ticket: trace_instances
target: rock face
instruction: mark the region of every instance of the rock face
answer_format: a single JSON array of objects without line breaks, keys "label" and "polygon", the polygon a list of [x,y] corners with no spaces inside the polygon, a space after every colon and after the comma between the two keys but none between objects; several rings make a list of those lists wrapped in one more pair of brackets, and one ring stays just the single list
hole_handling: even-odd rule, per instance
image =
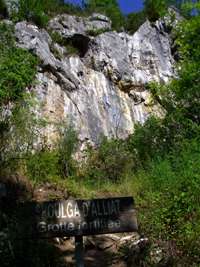
[{"label": "rock face", "polygon": [[52,30],[58,31],[64,38],[68,38],[72,37],[77,34],[80,35],[86,35],[86,36],[93,31],[98,31],[111,30],[111,23],[110,19],[103,15],[96,13],[94,13],[94,14],[87,18],[80,17],[68,15],[64,14],[65,15],[59,15],[53,19],[49,22],[49,28]]},{"label": "rock face", "polygon": [[[54,42],[47,31],[38,29],[37,27],[26,22],[18,22],[15,27],[18,45],[35,53],[41,60],[41,65],[38,71],[37,78],[39,82],[33,89],[36,93],[39,100],[44,105],[38,112],[43,116],[47,116],[51,122],[66,120],[73,125],[79,134],[79,138],[82,142],[87,141],[97,144],[100,136],[125,138],[134,131],[134,125],[138,122],[143,123],[152,114],[160,115],[162,112],[161,108],[153,103],[150,93],[146,89],[146,84],[152,81],[164,83],[174,76],[174,60],[172,56],[170,38],[161,21],[153,25],[147,20],[133,36],[124,32],[120,33],[110,31],[111,23],[109,19],[99,14],[95,14],[88,18],[83,18],[67,15],[58,16],[49,22],[49,32],[53,32],[60,36],[65,44],[71,43],[79,51],[76,55],[68,53],[68,47]],[[51,139],[54,134],[53,127],[49,126],[45,134]],[[94,33],[107,31],[94,37]]]}]

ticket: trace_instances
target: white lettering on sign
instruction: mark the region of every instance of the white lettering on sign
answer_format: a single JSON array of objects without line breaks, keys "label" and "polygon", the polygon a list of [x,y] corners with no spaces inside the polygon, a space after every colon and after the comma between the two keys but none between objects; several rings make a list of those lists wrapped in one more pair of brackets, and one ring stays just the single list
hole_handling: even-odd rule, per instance
[{"label": "white lettering on sign", "polygon": [[[67,208],[67,215],[69,218],[73,217],[73,214],[72,203],[68,203]],[[62,218],[63,218],[63,217],[62,216]]]},{"label": "white lettering on sign", "polygon": [[76,218],[81,218],[81,216],[87,217],[88,216],[96,217],[118,215],[120,214],[120,200],[116,199],[110,199],[112,200],[92,201],[83,201],[81,204],[81,211],[76,201],[69,201],[63,202],[49,203],[44,206],[38,207],[37,205],[37,210],[41,210],[42,216],[50,218],[56,218],[60,219],[71,218],[75,217]]},{"label": "white lettering on sign", "polygon": [[72,231],[92,230],[102,230],[106,228],[111,228],[109,229],[115,230],[119,229],[121,225],[120,220],[110,220],[108,221],[104,219],[96,219],[96,220],[89,222],[89,223],[85,221],[77,223],[70,222],[66,222],[54,224],[50,224],[43,222],[38,223],[37,228],[40,233],[49,232],[47,231],[54,232],[63,232],[63,231],[67,233],[67,232]]}]

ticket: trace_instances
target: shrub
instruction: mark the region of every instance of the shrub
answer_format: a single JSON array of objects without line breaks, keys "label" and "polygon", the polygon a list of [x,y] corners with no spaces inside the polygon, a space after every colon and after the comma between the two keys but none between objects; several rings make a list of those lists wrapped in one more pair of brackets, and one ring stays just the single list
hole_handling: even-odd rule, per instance
[{"label": "shrub", "polygon": [[39,0],[41,1],[35,0],[19,0],[16,7],[13,8],[13,11],[11,16],[15,22],[16,21],[25,20],[30,21],[36,24],[40,27],[46,27],[50,17],[54,16],[57,14],[65,13],[81,15],[82,9],[78,6],[72,5],[74,4],[65,3],[61,1],[57,0]]},{"label": "shrub", "polygon": [[58,179],[59,175],[58,164],[58,156],[56,152],[57,151],[51,151],[45,150],[47,151],[37,151],[33,154],[29,156],[26,162],[27,169],[27,173],[30,179],[35,183],[40,184],[38,183],[50,182],[54,182]]},{"label": "shrub", "polygon": [[110,31],[109,27],[108,29],[96,29],[88,30],[87,33],[88,35],[96,37],[97,36],[103,33]]},{"label": "shrub", "polygon": [[45,120],[38,119],[35,113],[34,114],[34,109],[36,104],[33,100],[32,96],[27,94],[25,98],[25,94],[22,100],[15,102],[12,108],[10,113],[7,114],[7,116],[1,114],[5,114],[0,112],[0,126],[1,124],[0,133],[0,161],[1,169],[7,172],[13,173],[20,169],[23,171],[24,167],[24,161],[29,153],[33,150],[34,145],[40,136],[41,130],[45,124]]},{"label": "shrub", "polygon": [[65,178],[74,174],[76,170],[76,166],[75,161],[73,158],[73,154],[76,152],[78,143],[77,133],[76,132],[71,125],[67,126],[64,124],[65,126],[60,127],[60,138],[57,145],[58,149],[58,159],[59,169],[61,177]]},{"label": "shrub", "polygon": [[154,117],[150,117],[146,122],[144,125],[138,124],[135,126],[135,130],[134,134],[130,135],[127,142],[128,142],[128,147],[130,152],[134,154],[137,159],[137,160],[139,167],[144,164],[148,162],[151,158],[158,156],[160,156],[165,153],[168,148],[168,144],[169,145],[166,141],[165,129],[162,124],[162,120],[159,119]]},{"label": "shrub", "polygon": [[60,45],[65,47],[66,49],[66,53],[69,55],[78,54],[80,53],[78,48],[74,46],[73,41],[72,39],[68,39],[64,38],[57,32],[50,32],[51,37],[54,42],[59,44]]},{"label": "shrub", "polygon": [[22,49],[15,46],[12,27],[3,23],[4,24],[0,24],[0,49],[1,47],[0,56],[0,105],[8,103],[10,101],[14,101],[22,99],[25,88],[31,84],[36,74],[36,67],[38,63],[37,58],[27,51]]},{"label": "shrub", "polygon": [[73,155],[76,151],[77,145],[77,136],[75,130],[70,126],[68,127],[65,125],[59,126],[60,135],[56,145],[55,145],[53,149],[49,149],[45,143],[41,150],[37,150],[33,153],[29,153],[26,157],[26,161],[27,173],[30,179],[35,183],[54,182],[58,182],[59,179],[66,178],[75,174],[76,168],[75,160],[73,159]]},{"label": "shrub", "polygon": [[104,0],[88,0],[83,2],[85,2],[85,10],[89,13],[98,12],[107,15],[111,20],[113,29],[117,30],[121,30],[121,26],[122,28],[124,24],[124,17],[122,14],[117,1],[115,0],[108,0],[110,1]]},{"label": "shrub", "polygon": [[[34,22],[35,23],[39,26],[41,27],[45,27],[47,24],[49,19],[45,12],[45,11],[48,12],[48,9],[45,10],[45,8],[44,1],[30,0],[19,0],[16,7],[13,10],[13,14],[11,15],[14,20],[17,21],[25,20]],[[52,4],[52,1],[48,1],[46,2]]]},{"label": "shrub", "polygon": [[[36,67],[38,63],[37,58],[27,51],[16,47],[13,32],[13,27],[5,23],[0,23],[0,135],[1,139],[0,146],[0,157],[1,169],[16,169],[19,164],[20,158],[19,154],[27,150],[27,149],[33,142],[34,136],[35,118],[29,107],[31,108],[31,103],[30,99],[25,92],[25,89],[32,84],[36,74]],[[10,111],[5,113],[6,104]]]},{"label": "shrub", "polygon": [[8,16],[7,8],[5,4],[4,0],[0,0],[0,19],[2,15],[3,18]]},{"label": "shrub", "polygon": [[105,136],[96,150],[90,149],[88,151],[86,167],[85,176],[93,181],[97,180],[101,181],[106,181],[108,180],[118,182],[123,178],[126,173],[131,171],[133,164],[133,157],[131,153],[127,149],[126,145],[123,141],[114,139],[108,140]]},{"label": "shrub", "polygon": [[125,29],[132,34],[136,32],[141,25],[145,22],[146,18],[146,17],[144,12],[139,12],[137,13],[132,13],[128,14],[127,19],[126,17]]},{"label": "shrub", "polygon": [[[181,249],[184,256],[188,261],[192,260],[198,263],[200,256],[199,248],[191,245],[193,241],[197,246],[200,242],[199,235],[200,228],[198,223],[200,218],[199,215],[200,197],[199,199],[200,181],[199,169],[200,167],[200,148],[198,140],[185,140],[179,150],[175,149],[168,155],[166,155],[164,159],[154,160],[150,163],[147,171],[138,173],[137,175],[142,176],[143,184],[141,187],[143,196],[141,207],[146,207],[141,209],[141,223],[142,229],[152,237],[150,238],[159,238],[163,240],[175,240],[177,245]],[[191,260],[188,256],[188,253],[192,256]]]}]

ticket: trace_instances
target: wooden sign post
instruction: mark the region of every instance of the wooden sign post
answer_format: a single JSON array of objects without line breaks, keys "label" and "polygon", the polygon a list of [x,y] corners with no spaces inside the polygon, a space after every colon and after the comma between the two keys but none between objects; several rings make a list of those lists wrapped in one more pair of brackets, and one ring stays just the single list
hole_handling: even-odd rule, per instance
[{"label": "wooden sign post", "polygon": [[[83,236],[104,234],[111,233],[134,232],[138,229],[137,225],[136,212],[134,208],[134,202],[132,197],[124,197],[120,198],[95,199],[89,200],[76,200],[72,199],[60,201],[51,201],[39,203],[37,202],[31,202],[20,205],[18,209],[16,209],[15,214],[17,225],[16,229],[17,234],[23,238],[48,238],[55,237],[74,236],[75,238],[76,252],[75,252],[77,267],[83,267]],[[24,222],[24,217],[27,220]]]},{"label": "wooden sign post", "polygon": [[83,240],[83,236],[76,236],[75,239],[75,253],[76,267],[84,267],[84,251]]},{"label": "wooden sign post", "polygon": [[2,183],[0,183],[0,199],[4,197],[6,197],[7,194],[6,185]]}]

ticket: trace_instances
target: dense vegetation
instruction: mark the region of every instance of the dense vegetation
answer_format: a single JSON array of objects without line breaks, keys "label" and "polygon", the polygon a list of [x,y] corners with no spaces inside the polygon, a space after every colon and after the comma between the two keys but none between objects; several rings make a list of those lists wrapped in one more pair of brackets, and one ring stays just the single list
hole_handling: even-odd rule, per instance
[{"label": "dense vegetation", "polygon": [[[136,13],[133,12],[126,16],[121,12],[119,5],[117,0],[83,0],[81,6],[68,3],[64,1],[58,0],[49,0],[47,1],[43,0],[39,1],[35,0],[19,0],[18,3],[14,2],[10,14],[11,18],[15,21],[26,20],[34,23],[41,27],[46,27],[49,19],[57,14],[65,13],[77,15],[82,16],[88,16],[95,12],[98,12],[107,15],[112,21],[112,25],[113,29],[119,31],[124,29],[129,32],[134,33],[139,27],[147,18],[151,21],[155,21],[160,17],[166,14],[167,8],[171,5],[173,5],[180,8],[182,2],[186,2],[181,0],[144,0],[144,11]],[[0,12],[1,16],[6,17],[8,14],[4,1],[5,0],[0,0]]]},{"label": "dense vegetation", "polygon": [[15,159],[15,155],[19,153],[22,148],[22,142],[28,143],[28,140],[24,141],[24,136],[29,133],[29,137],[32,136],[32,127],[34,119],[32,120],[30,114],[29,107],[31,107],[31,103],[25,89],[32,84],[36,73],[36,67],[38,63],[38,59],[27,51],[23,49],[16,47],[13,31],[14,30],[12,25],[4,23],[0,23],[0,141],[0,156],[1,172],[8,168],[9,162],[13,162],[13,160],[9,161],[11,156]]},{"label": "dense vegetation", "polygon": [[[195,6],[190,4],[183,5],[183,12],[186,18],[173,33],[179,55],[177,66],[178,79],[174,79],[168,85],[149,84],[154,100],[159,102],[166,111],[166,116],[162,119],[152,117],[143,125],[137,125],[134,134],[124,141],[120,140],[103,138],[98,149],[88,148],[86,152],[87,159],[82,164],[78,164],[72,156],[77,147],[77,137],[73,128],[64,124],[58,127],[59,139],[54,148],[50,150],[44,139],[36,151],[32,153],[34,142],[38,137],[38,129],[44,126],[47,121],[38,121],[31,109],[35,104],[30,96],[25,93],[25,89],[33,84],[38,62],[37,58],[25,50],[16,47],[14,38],[12,26],[0,22],[0,153],[1,175],[16,172],[27,176],[34,185],[50,182],[67,188],[71,195],[82,197],[87,197],[111,195],[133,195],[136,200],[141,230],[154,242],[162,242],[170,247],[170,257],[174,259],[170,266],[199,266],[200,258],[200,200],[199,196],[200,188],[200,64],[200,30],[199,2]],[[145,8],[143,12],[130,14],[125,23],[116,1],[86,1],[84,8],[85,12],[104,11],[111,16],[116,30],[125,25],[128,31],[134,32],[148,16],[150,20],[154,20],[165,13],[167,7],[172,1],[150,1],[145,1]],[[82,9],[56,1],[26,1],[20,0],[19,12],[11,14],[14,20],[26,19],[35,22],[41,26],[45,26],[49,18],[57,12],[66,12],[79,14]],[[0,12],[5,15],[5,7],[0,0]],[[7,106],[12,112],[7,116],[4,111]],[[151,266],[147,257],[146,262],[147,266]],[[195,17],[191,12],[191,6],[195,12]],[[55,12],[55,4],[59,8]],[[38,265],[34,266],[41,266],[38,258]]]}]

